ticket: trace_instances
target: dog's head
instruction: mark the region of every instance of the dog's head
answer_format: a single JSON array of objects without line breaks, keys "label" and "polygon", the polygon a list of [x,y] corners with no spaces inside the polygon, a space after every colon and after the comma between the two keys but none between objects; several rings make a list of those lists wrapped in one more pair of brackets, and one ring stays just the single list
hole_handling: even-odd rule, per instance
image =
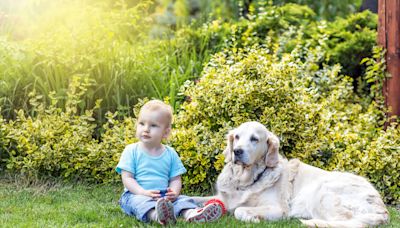
[{"label": "dog's head", "polygon": [[256,163],[263,158],[267,167],[275,167],[278,162],[279,156],[278,158],[279,141],[278,137],[266,129],[266,127],[258,122],[247,122],[242,124],[237,128],[229,132],[227,139],[227,146],[224,152],[225,158],[225,162],[233,162],[240,165],[246,166],[250,166]]}]

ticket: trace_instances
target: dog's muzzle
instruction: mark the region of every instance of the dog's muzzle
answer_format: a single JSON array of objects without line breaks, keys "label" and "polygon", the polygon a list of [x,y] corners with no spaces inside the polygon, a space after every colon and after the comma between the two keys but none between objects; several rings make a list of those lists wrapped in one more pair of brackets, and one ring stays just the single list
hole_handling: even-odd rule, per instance
[{"label": "dog's muzzle", "polygon": [[241,157],[242,156],[244,151],[242,150],[244,149],[234,149],[235,158],[236,157]]},{"label": "dog's muzzle", "polygon": [[243,156],[244,150],[242,149],[234,149],[234,151],[233,151],[235,156],[234,157],[234,163],[237,164],[243,164]]}]

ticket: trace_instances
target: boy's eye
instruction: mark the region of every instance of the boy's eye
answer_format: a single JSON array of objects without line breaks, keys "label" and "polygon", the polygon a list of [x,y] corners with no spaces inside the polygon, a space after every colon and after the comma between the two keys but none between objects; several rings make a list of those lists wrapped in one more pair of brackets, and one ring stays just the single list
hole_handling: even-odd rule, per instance
[{"label": "boy's eye", "polygon": [[152,124],[151,127],[158,127],[158,125],[154,124]]},{"label": "boy's eye", "polygon": [[138,122],[140,123],[138,124],[143,126],[145,124],[142,122]]}]

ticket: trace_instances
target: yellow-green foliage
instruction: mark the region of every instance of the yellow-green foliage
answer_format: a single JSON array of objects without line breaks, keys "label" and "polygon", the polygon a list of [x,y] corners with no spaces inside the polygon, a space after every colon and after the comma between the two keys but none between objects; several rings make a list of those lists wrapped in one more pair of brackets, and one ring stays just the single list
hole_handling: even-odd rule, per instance
[{"label": "yellow-green foliage", "polygon": [[190,101],[184,104],[176,119],[176,128],[172,138],[172,144],[176,148],[189,171],[183,178],[186,189],[196,191],[209,189],[222,167],[223,161],[221,154],[226,144],[224,137],[229,130],[245,121],[256,120],[262,123],[281,139],[281,152],[289,158],[296,157],[307,163],[329,170],[343,170],[357,173],[367,177],[385,196],[386,202],[399,202],[398,177],[399,168],[397,162],[399,155],[399,131],[394,127],[385,132],[382,128],[383,112],[378,110],[376,105],[373,101],[367,110],[352,100],[354,96],[351,78],[339,75],[340,66],[325,66],[321,68],[316,64],[319,49],[307,50],[308,55],[298,58],[298,47],[289,55],[285,55],[279,60],[270,50],[258,47],[244,51],[221,53],[214,56],[204,71],[203,77],[196,84],[192,83],[187,85],[184,93]]},{"label": "yellow-green foliage", "polygon": [[[387,131],[383,131],[384,113],[378,109],[380,102],[358,103],[352,87],[352,79],[339,74],[340,66],[320,66],[319,62],[323,55],[321,47],[307,48],[297,44],[289,55],[274,50],[258,46],[245,49],[234,49],[216,54],[206,67],[199,82],[186,83],[184,93],[188,102],[183,104],[176,117],[175,128],[170,142],[180,155],[188,171],[183,177],[185,191],[209,191],[223,165],[223,157],[221,153],[225,146],[225,136],[228,131],[245,121],[256,120],[264,124],[281,139],[281,152],[289,158],[296,157],[307,163],[329,170],[343,170],[353,172],[366,177],[384,194],[385,201],[389,203],[398,203],[400,199],[399,182],[400,131],[397,125],[390,126]],[[94,138],[96,125],[93,118],[93,108],[82,115],[78,114],[82,96],[93,83],[85,77],[75,77],[68,90],[65,111],[57,107],[58,100],[53,93],[49,95],[51,103],[47,105],[41,101],[42,97],[33,93],[30,100],[32,113],[28,116],[20,110],[16,119],[7,121],[0,118],[0,150],[1,168],[5,167],[11,171],[23,173],[30,177],[43,176],[53,176],[71,180],[80,179],[99,182],[109,182],[120,178],[113,170],[125,145],[134,142],[134,131],[135,119],[128,117],[117,121],[117,113],[107,113],[107,121],[101,128],[99,139]],[[381,84],[382,74],[379,64],[371,60],[366,60],[368,66],[365,78]]]},{"label": "yellow-green foliage", "polygon": [[28,117],[20,110],[16,119],[8,122],[3,121],[1,131],[2,153],[7,152],[6,166],[8,170],[24,174],[29,177],[36,177],[51,176],[71,180],[85,180],[99,182],[108,182],[117,179],[114,169],[120,154],[126,144],[131,143],[134,136],[134,120],[128,117],[121,121],[115,120],[116,113],[107,113],[108,122],[103,125],[103,131],[100,141],[93,138],[96,126],[93,116],[93,110],[87,110],[84,115],[78,115],[77,111],[81,96],[86,92],[89,82],[79,77],[74,77],[69,89],[66,105],[66,111],[56,107],[57,99],[53,97],[51,104],[46,107],[41,101],[41,96],[31,94],[32,109],[35,113],[33,117]]},{"label": "yellow-green foliage", "polygon": [[[228,131],[245,121],[256,120],[264,124],[281,139],[281,152],[289,158],[296,157],[307,163],[329,170],[343,170],[353,172],[366,177],[384,194],[385,201],[389,203],[398,203],[400,198],[399,189],[400,130],[396,124],[383,131],[384,113],[378,109],[379,105],[375,101],[361,105],[355,101],[351,78],[339,74],[340,66],[327,66],[319,67],[319,59],[322,55],[319,47],[307,49],[298,44],[290,54],[278,54],[272,50],[257,46],[245,50],[237,49],[216,54],[206,67],[202,78],[197,82],[186,83],[184,93],[188,102],[183,104],[176,117],[175,127],[170,142],[180,155],[188,173],[183,176],[185,192],[209,191],[223,165],[222,152],[226,145],[225,136]],[[20,110],[16,119],[7,121],[0,118],[0,149],[1,169],[6,168],[12,172],[23,173],[29,177],[46,176],[60,177],[69,180],[81,179],[98,182],[108,182],[120,179],[114,170],[123,149],[127,144],[134,142],[134,132],[135,119],[130,117],[117,121],[118,113],[107,113],[107,122],[102,127],[98,139],[94,138],[96,126],[92,108],[82,115],[78,114],[81,97],[93,83],[85,77],[74,77],[68,90],[65,111],[57,107],[58,99],[51,93],[51,103],[47,105],[41,101],[42,97],[32,93],[30,100],[32,113],[28,116]],[[375,67],[368,67],[367,78],[380,82],[383,73]],[[367,60],[368,66],[375,66],[374,61]]]},{"label": "yellow-green foliage", "polygon": [[[168,39],[152,39],[148,36],[153,27],[154,18],[151,13],[155,8],[156,1],[142,1],[49,0],[27,1],[18,5],[19,10],[10,10],[10,17],[4,17],[4,26],[0,27],[0,38],[0,72],[2,76],[0,86],[0,100],[1,112],[6,119],[15,118],[14,110],[22,109],[26,112],[30,112],[26,95],[33,89],[47,101],[49,92],[54,91],[59,99],[57,107],[64,107],[70,76],[78,73],[91,78],[98,86],[89,88],[82,97],[81,110],[89,109],[94,106],[97,99],[103,99],[102,106],[95,110],[96,119],[100,124],[105,121],[104,114],[108,111],[118,110],[121,115],[131,115],[131,106],[144,97],[156,97],[160,99],[169,95],[172,106],[177,107],[184,100],[176,93],[185,80],[198,78],[204,66],[213,54],[225,49],[233,49],[256,45],[272,47],[282,53],[290,53],[296,45],[301,44],[306,47],[324,44],[324,49],[328,51],[319,63],[341,64],[344,72],[358,79],[364,70],[363,65],[359,65],[360,59],[371,55],[371,48],[376,42],[376,32],[377,16],[369,12],[358,13],[345,19],[338,19],[332,22],[317,21],[314,12],[306,6],[291,4],[280,6],[261,7],[259,14],[235,21],[221,19],[198,26],[189,26],[178,30]],[[364,94],[371,85],[363,81],[357,83],[360,94]],[[3,30],[10,26],[10,35]],[[11,18],[18,18],[17,22]]]}]

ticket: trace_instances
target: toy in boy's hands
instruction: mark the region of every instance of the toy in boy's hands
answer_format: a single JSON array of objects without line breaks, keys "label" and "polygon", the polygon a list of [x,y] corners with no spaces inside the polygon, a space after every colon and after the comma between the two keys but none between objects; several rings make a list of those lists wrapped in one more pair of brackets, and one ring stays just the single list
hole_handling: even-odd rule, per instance
[{"label": "toy in boy's hands", "polygon": [[177,199],[178,196],[175,192],[175,191],[170,188],[168,188],[166,193],[165,196],[166,199],[173,202]]},{"label": "toy in boy's hands", "polygon": [[160,190],[160,193],[161,197],[165,197],[165,196],[168,191],[167,189],[162,189],[164,190]]}]

